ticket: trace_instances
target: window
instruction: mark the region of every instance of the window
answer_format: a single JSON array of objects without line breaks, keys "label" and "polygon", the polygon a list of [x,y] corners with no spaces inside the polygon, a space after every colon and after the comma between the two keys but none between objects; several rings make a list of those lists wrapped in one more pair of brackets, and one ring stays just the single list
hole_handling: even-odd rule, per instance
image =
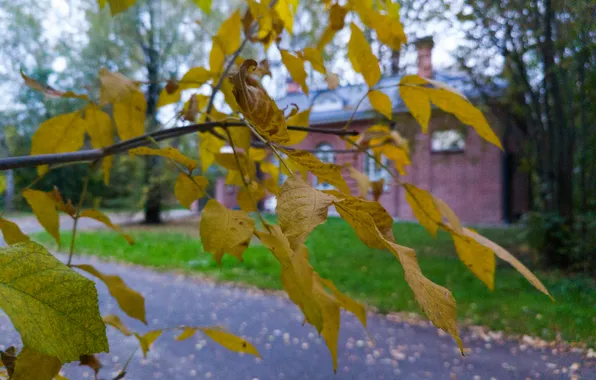
[{"label": "window", "polygon": [[431,152],[463,152],[465,147],[465,137],[462,132],[455,130],[447,130],[443,131],[436,131],[432,133],[431,138]]},{"label": "window", "polygon": [[[367,155],[366,154],[364,165],[364,171],[371,181],[376,181],[384,179],[384,189],[387,190],[389,186],[390,180],[390,173],[382,167],[376,163],[375,159]],[[381,163],[387,167],[388,161],[386,156],[381,156]],[[370,154],[374,153],[369,149]]]},{"label": "window", "polygon": [[[317,146],[315,154],[320,161],[324,163],[335,163],[335,153],[333,152],[333,148],[330,144],[326,143],[322,143]],[[330,190],[334,187],[328,183],[324,182],[325,183],[319,183],[317,178],[315,177],[313,185],[316,188],[320,190]]]}]

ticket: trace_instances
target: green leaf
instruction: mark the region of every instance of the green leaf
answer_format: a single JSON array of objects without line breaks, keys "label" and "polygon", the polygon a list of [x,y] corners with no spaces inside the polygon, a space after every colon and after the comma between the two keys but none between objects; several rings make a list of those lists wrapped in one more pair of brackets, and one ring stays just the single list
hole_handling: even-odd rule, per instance
[{"label": "green leaf", "polygon": [[15,370],[11,380],[52,380],[59,372],[62,364],[58,358],[51,356],[42,354],[26,346],[25,346],[16,358]]},{"label": "green leaf", "polygon": [[43,354],[57,357],[62,362],[77,361],[81,355],[109,351],[105,325],[99,313],[98,298],[94,283],[60,262],[43,247],[33,242],[24,242],[0,249],[0,306],[6,313],[21,336],[24,345]]}]

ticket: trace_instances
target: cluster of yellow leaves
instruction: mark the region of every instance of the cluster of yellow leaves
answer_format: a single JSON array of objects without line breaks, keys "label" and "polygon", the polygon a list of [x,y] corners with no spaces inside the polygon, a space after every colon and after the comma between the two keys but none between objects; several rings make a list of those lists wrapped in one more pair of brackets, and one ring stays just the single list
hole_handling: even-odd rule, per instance
[{"label": "cluster of yellow leaves", "polygon": [[510,253],[495,243],[471,230],[463,227],[455,214],[446,203],[424,190],[409,184],[404,184],[406,198],[419,222],[434,236],[440,227],[450,233],[454,241],[455,247],[459,257],[475,276],[485,283],[489,289],[494,290],[495,255],[512,265],[518,271],[535,287],[546,295],[552,298],[546,288],[534,274]]},{"label": "cluster of yellow leaves", "polygon": [[501,142],[489,125],[481,111],[474,106],[461,94],[455,90],[440,82],[422,78],[416,75],[409,75],[401,79],[400,84],[400,94],[406,105],[425,133],[427,132],[431,111],[431,102],[444,112],[451,113],[455,116],[463,123],[472,126],[477,132],[482,137],[487,141],[502,149]]},{"label": "cluster of yellow leaves", "polygon": [[[241,210],[230,210],[211,198],[203,210],[199,232],[204,247],[220,266],[226,253],[240,259],[254,237],[259,238],[281,264],[281,282],[289,297],[303,312],[305,321],[313,325],[325,339],[336,369],[341,308],[354,313],[366,328],[365,307],[345,295],[311,267],[305,241],[310,233],[327,219],[329,207],[334,207],[366,246],[390,251],[403,266],[405,278],[422,310],[436,326],[451,334],[463,350],[457,329],[455,301],[450,291],[424,277],[413,249],[396,244],[393,234],[393,220],[380,203],[385,180],[373,181],[353,167],[324,163],[308,152],[290,147],[302,143],[308,131],[288,130],[288,126],[309,127],[310,110],[291,109],[287,117],[266,92],[261,83],[262,76],[271,75],[267,61],[242,60],[238,54],[244,39],[262,44],[267,50],[271,44],[278,44],[283,30],[291,34],[299,0],[260,1],[248,0],[245,14],[236,9],[222,24],[212,39],[208,68],[193,67],[179,79],[171,78],[159,95],[158,107],[180,102],[183,92],[210,83],[215,91],[221,91],[228,106],[240,119],[212,108],[212,97],[197,93],[191,95],[178,116],[188,122],[243,120],[249,128],[217,128],[199,135],[199,162],[172,148],[134,148],[129,155],[155,155],[168,158],[181,170],[174,187],[175,198],[186,208],[205,194],[208,179],[193,172],[199,168],[204,172],[215,162],[227,170],[226,184],[238,186],[237,201]],[[29,372],[22,378],[53,378],[64,361],[78,360],[97,371],[102,366],[91,354],[107,349],[105,324],[112,326],[127,336],[136,336],[144,355],[167,328],[140,333],[129,330],[116,315],[105,316],[98,326],[97,296],[93,284],[28,239],[13,222],[0,218],[0,228],[10,247],[0,250],[0,258],[9,268],[0,275],[0,291],[12,304],[2,305],[23,337],[22,363],[39,362],[44,374]],[[70,152],[82,148],[87,133],[95,149],[114,144],[114,130],[122,140],[136,138],[144,133],[146,102],[137,82],[104,69],[99,72],[100,96],[96,105],[87,96],[52,89],[22,74],[26,84],[48,96],[76,98],[86,101],[85,106],[76,112],[57,116],[43,123],[33,137],[32,154]],[[324,49],[338,31],[346,27],[346,15],[352,11],[366,27],[375,30],[379,42],[397,51],[407,41],[399,17],[399,4],[356,0],[344,4],[325,2],[329,15],[328,25],[316,46],[293,52],[279,47],[282,62],[295,82],[308,94],[306,63],[325,76],[331,90],[339,84],[338,76],[327,72],[323,58]],[[410,184],[403,184],[407,199],[420,223],[434,236],[440,227],[450,233],[461,261],[492,290],[494,286],[495,254],[511,264],[542,292],[549,293],[531,272],[500,246],[462,226],[454,212],[443,201]],[[430,116],[431,103],[475,128],[485,140],[502,147],[480,111],[461,94],[442,83],[408,75],[400,83],[400,95],[426,133]],[[394,116],[391,98],[376,87],[382,70],[360,26],[351,18],[347,56],[354,70],[362,75],[368,87],[367,96],[372,107],[389,120]],[[132,240],[98,210],[79,210],[54,191],[26,190],[23,194],[42,226],[60,243],[59,210],[74,218],[90,217],[121,233],[132,245]],[[347,141],[348,147],[366,151],[379,163],[387,157],[402,176],[410,163],[408,143],[398,132],[379,123]],[[81,323],[67,330],[61,320],[51,321],[53,310],[47,310],[48,300],[41,296],[33,301],[21,295],[37,295],[41,286],[51,286],[67,277],[77,286],[60,292],[60,303],[82,296],[90,306],[72,317]],[[126,315],[146,323],[144,296],[128,287],[120,277],[102,273],[92,266],[84,264],[73,266],[102,281]],[[199,331],[226,348],[259,356],[256,348],[247,341],[219,329],[183,326],[177,340],[188,339]],[[263,219],[259,230],[249,212],[258,211],[257,204],[268,192],[277,195],[278,225],[270,225]],[[279,167],[270,162],[267,150],[251,147],[253,134],[271,147],[280,159]],[[132,7],[136,0],[108,0],[113,15]],[[48,325],[34,331],[31,318],[22,310],[38,310]],[[336,190],[320,191],[307,184],[308,172]],[[20,275],[45,271],[41,282],[16,281]],[[346,172],[357,184],[359,197],[353,196],[344,177]],[[112,160],[103,159],[104,179],[107,184]],[[207,13],[212,0],[194,0]],[[21,371],[39,371],[28,364],[19,369],[18,360],[14,377]],[[281,187],[277,186],[281,173],[289,177]],[[223,153],[221,149],[227,142],[234,153]],[[257,177],[257,162],[266,179]],[[84,335],[97,331],[91,339]],[[40,175],[48,168],[40,166]],[[99,0],[102,8],[107,0]]]},{"label": "cluster of yellow leaves", "polygon": [[392,161],[396,169],[401,175],[405,175],[405,166],[411,165],[408,141],[401,136],[397,130],[390,130],[388,126],[379,124],[375,124],[367,129],[365,132],[354,138],[349,139],[345,146],[352,149],[355,145],[360,149],[370,149],[370,153],[374,156],[376,160],[380,162],[383,156]]},{"label": "cluster of yellow leaves", "polygon": [[[145,130],[146,101],[144,95],[138,88],[138,83],[131,80],[120,74],[102,68],[99,72],[100,90],[100,100],[99,104],[92,103],[86,95],[78,95],[71,92],[62,92],[41,84],[22,74],[26,85],[49,96],[77,98],[86,101],[86,105],[78,111],[56,116],[47,120],[41,124],[32,137],[31,155],[73,152],[83,147],[85,140],[85,134],[89,135],[93,148],[100,148],[112,145],[114,141],[114,123],[119,136],[123,140],[129,139],[142,135]],[[109,183],[109,175],[112,164],[112,157],[107,157],[103,160],[104,178],[105,183]],[[48,171],[48,165],[40,165],[37,172],[42,175]],[[111,104],[112,118],[105,110]]]}]

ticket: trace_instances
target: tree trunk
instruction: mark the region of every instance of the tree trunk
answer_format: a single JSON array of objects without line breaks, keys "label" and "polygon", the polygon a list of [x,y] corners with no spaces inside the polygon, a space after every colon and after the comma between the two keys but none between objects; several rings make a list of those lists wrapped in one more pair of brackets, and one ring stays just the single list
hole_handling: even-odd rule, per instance
[{"label": "tree trunk", "polygon": [[[160,91],[159,82],[160,68],[159,43],[156,36],[156,16],[152,1],[148,2],[148,8],[150,20],[150,26],[148,32],[148,38],[147,46],[143,46],[146,61],[147,77],[149,83],[146,94],[147,106],[146,113],[148,132],[153,132],[159,128],[159,124],[157,120],[157,104]],[[161,162],[158,156],[147,156],[145,162],[144,185],[148,188],[147,197],[145,205],[145,218],[144,222],[147,224],[158,224],[162,222],[161,217],[161,201],[162,197],[161,184],[159,179],[160,165]]]}]

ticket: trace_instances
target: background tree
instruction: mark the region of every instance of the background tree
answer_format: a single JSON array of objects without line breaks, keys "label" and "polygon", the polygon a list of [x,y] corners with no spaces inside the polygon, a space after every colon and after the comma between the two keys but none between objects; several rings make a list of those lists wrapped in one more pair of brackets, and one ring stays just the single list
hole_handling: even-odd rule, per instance
[{"label": "background tree", "polygon": [[[593,91],[589,91],[594,82],[596,74],[594,66],[596,56],[594,19],[596,8],[591,1],[570,2],[551,0],[518,0],[494,2],[490,1],[466,0],[457,11],[457,16],[463,24],[465,40],[457,55],[460,68],[466,70],[479,89],[483,90],[487,101],[506,127],[504,138],[506,144],[514,140],[521,144],[526,166],[532,176],[533,209],[537,212],[530,220],[532,242],[542,255],[546,264],[565,268],[579,262],[590,262],[596,253],[593,236],[588,230],[594,228],[593,215],[596,204],[594,198],[594,125],[596,118],[593,107]],[[496,101],[489,95],[504,91],[505,95]]]}]

